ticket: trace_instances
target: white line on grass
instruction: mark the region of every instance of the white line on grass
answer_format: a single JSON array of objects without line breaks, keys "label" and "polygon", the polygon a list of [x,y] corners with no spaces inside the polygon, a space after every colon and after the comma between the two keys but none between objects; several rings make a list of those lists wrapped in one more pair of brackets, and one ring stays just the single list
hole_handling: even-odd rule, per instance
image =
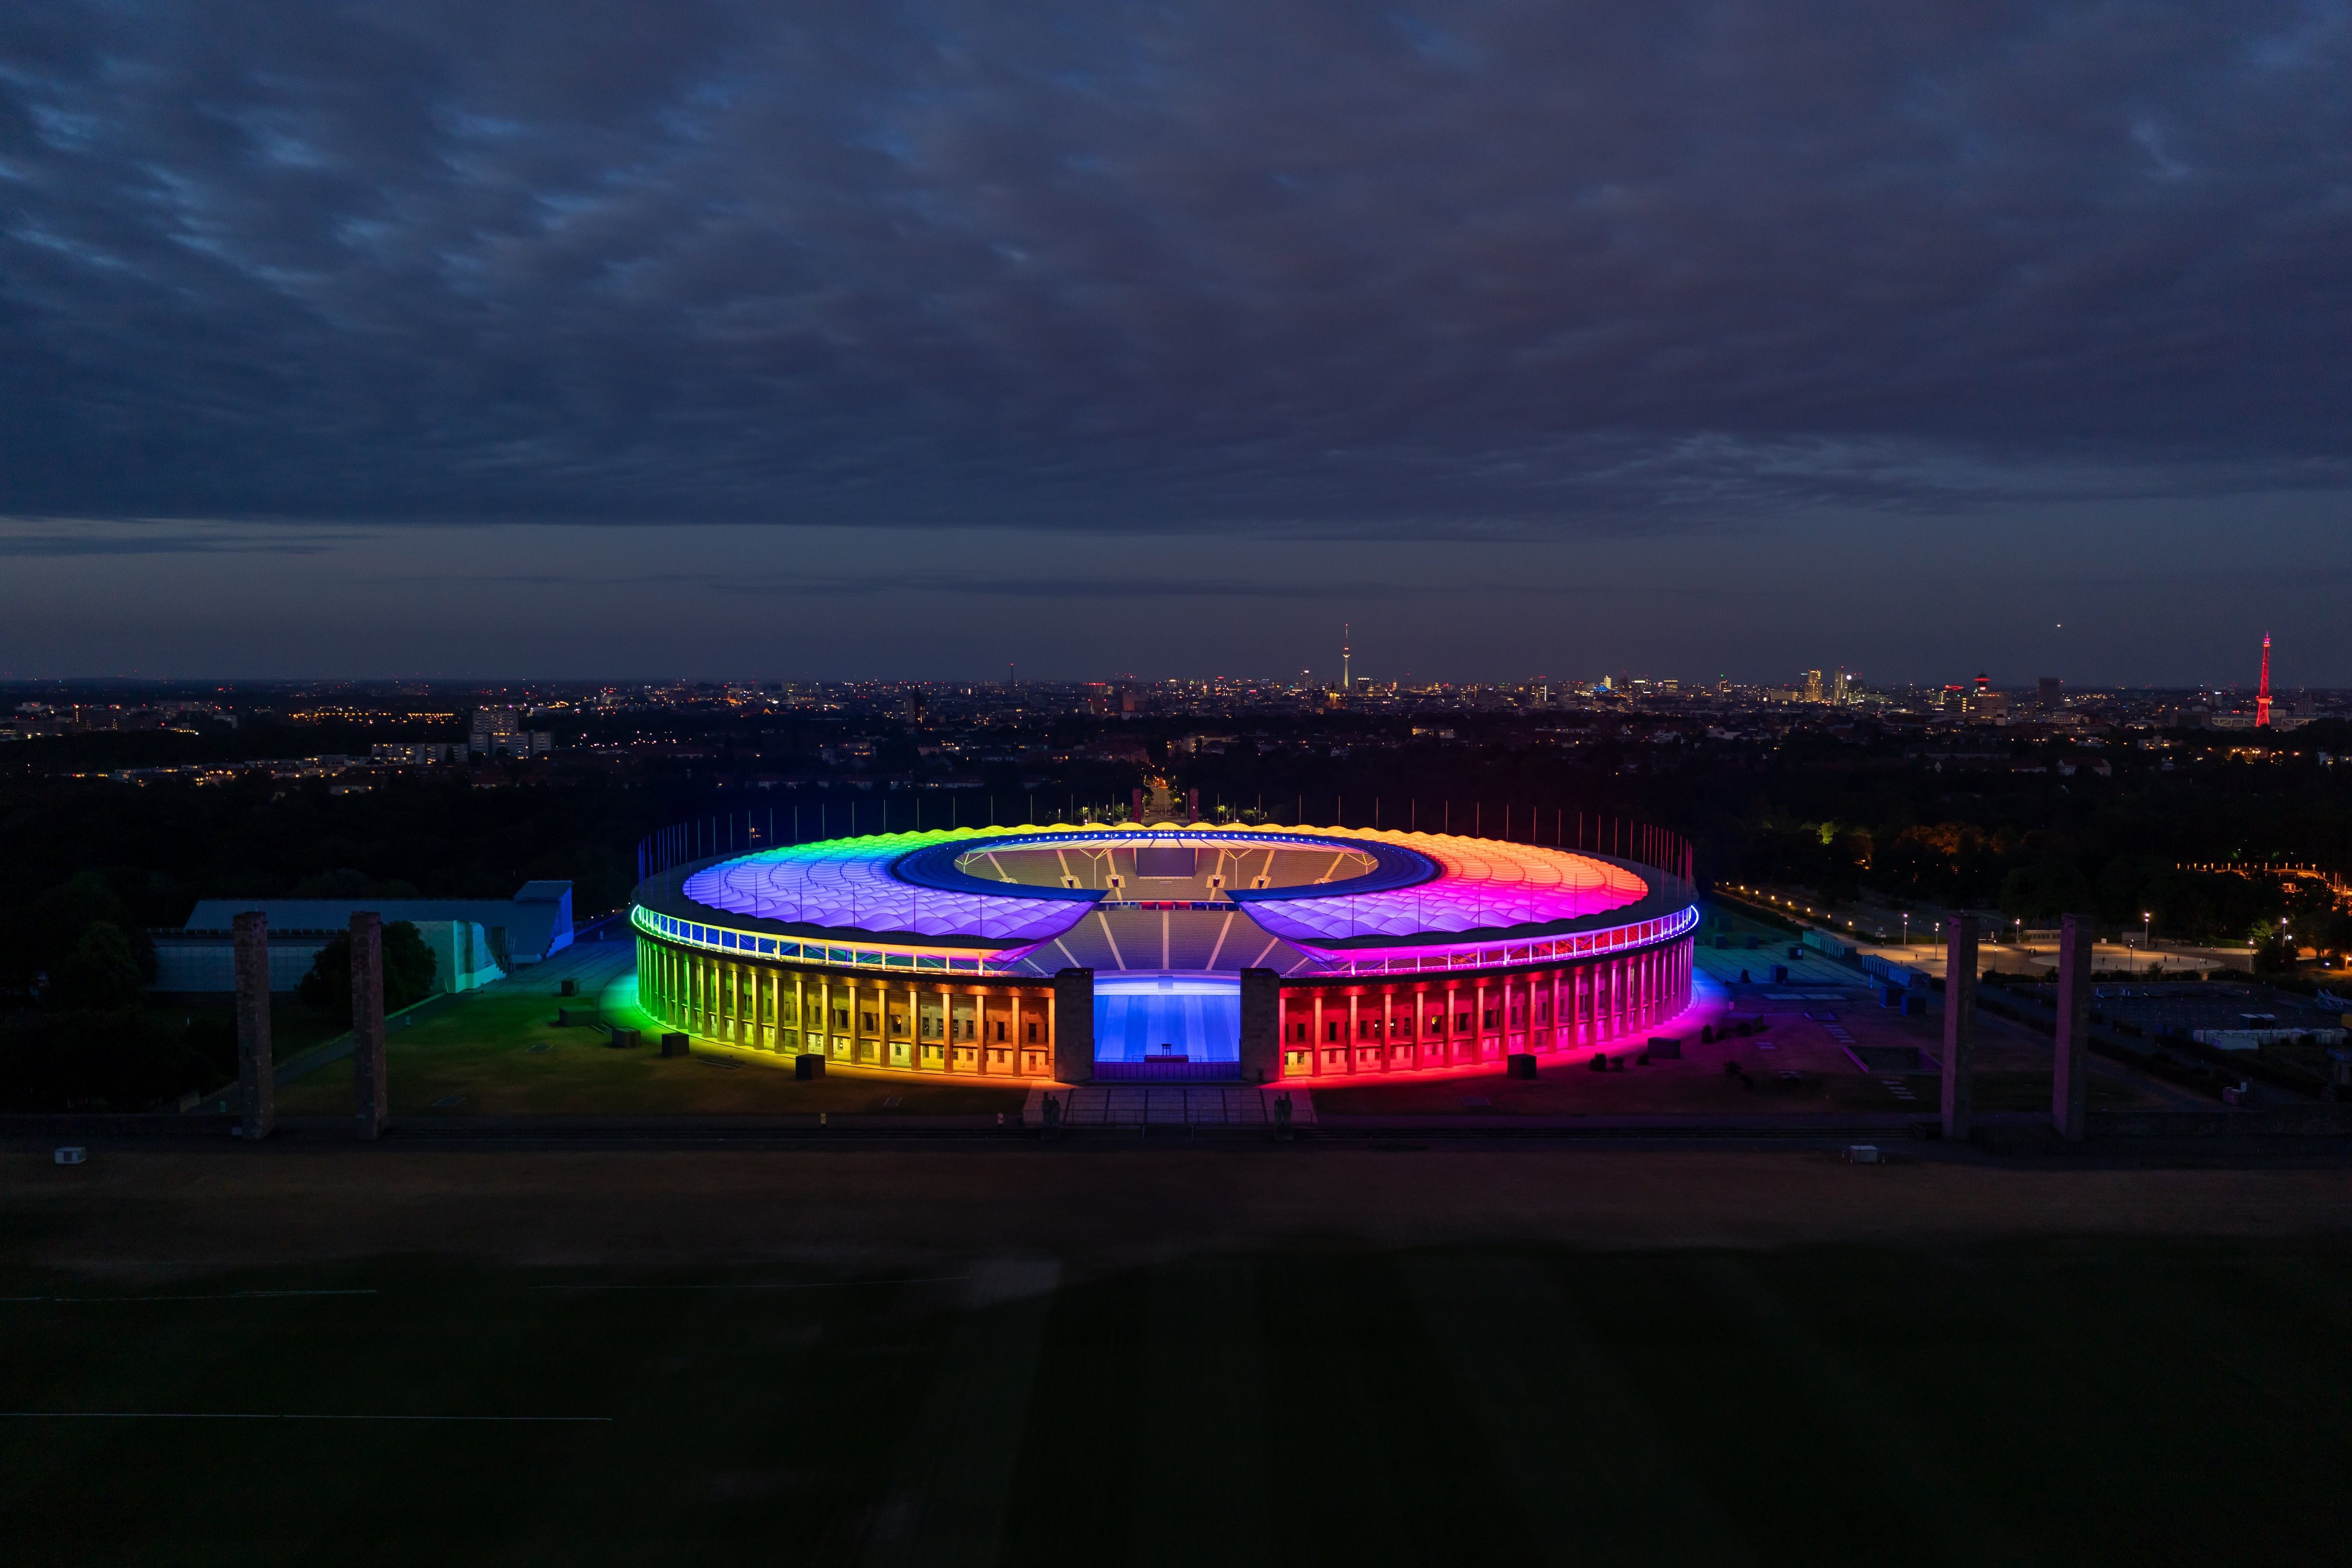
[{"label": "white line on grass", "polygon": [[968,1281],[972,1276],[963,1275],[878,1280],[803,1282],[719,1284],[604,1284],[591,1283],[544,1285],[530,1288],[537,1291],[797,1291],[859,1286],[891,1285]]},{"label": "white line on grass", "polygon": [[0,1303],[134,1303],[203,1301],[253,1300],[306,1297],[373,1296],[379,1293],[375,1289],[342,1289],[335,1290],[302,1290],[253,1291],[212,1294],[135,1295],[96,1297],[35,1295],[0,1297]]},{"label": "white line on grass", "polygon": [[320,1421],[459,1422],[473,1423],[575,1423],[611,1424],[614,1417],[595,1416],[405,1415],[362,1414],[90,1411],[0,1411],[0,1419],[113,1419]]}]

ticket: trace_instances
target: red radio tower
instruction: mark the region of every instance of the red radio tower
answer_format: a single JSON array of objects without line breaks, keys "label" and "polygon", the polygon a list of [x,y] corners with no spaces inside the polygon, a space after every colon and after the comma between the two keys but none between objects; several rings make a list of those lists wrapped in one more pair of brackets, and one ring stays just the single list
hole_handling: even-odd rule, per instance
[{"label": "red radio tower", "polygon": [[2270,680],[2270,664],[2271,636],[2266,632],[2263,638],[2260,685],[2257,700],[2255,725],[2257,728],[2270,727],[2272,701]]}]

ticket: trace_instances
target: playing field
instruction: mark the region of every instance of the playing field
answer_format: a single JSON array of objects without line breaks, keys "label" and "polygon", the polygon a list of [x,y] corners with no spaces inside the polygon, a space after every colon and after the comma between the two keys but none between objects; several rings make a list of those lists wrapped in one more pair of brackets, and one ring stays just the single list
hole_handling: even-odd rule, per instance
[{"label": "playing field", "polygon": [[10,1154],[0,1380],[0,1521],[11,1563],[2313,1563],[2345,1561],[2352,1284],[2338,1172],[2018,1173],[1916,1166],[1858,1172],[1817,1156],[1275,1150],[1129,1155],[1035,1146],[995,1153],[115,1155],[54,1175]]}]

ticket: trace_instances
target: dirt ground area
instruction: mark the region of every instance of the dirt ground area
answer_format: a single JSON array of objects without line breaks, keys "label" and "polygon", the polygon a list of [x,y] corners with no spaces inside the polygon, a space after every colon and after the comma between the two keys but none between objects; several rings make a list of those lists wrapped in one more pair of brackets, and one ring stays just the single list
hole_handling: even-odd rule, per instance
[{"label": "dirt ground area", "polygon": [[633,1266],[802,1258],[863,1266],[985,1251],[1052,1254],[1075,1266],[1137,1261],[1198,1249],[1529,1241],[1602,1246],[1740,1246],[1989,1235],[2272,1235],[2352,1229],[2352,1186],[2339,1170],[2104,1170],[2011,1168],[1959,1158],[1906,1158],[1884,1167],[1850,1167],[1830,1148],[1782,1153],[1538,1148],[1499,1151],[1257,1143],[1158,1150],[1012,1140],[969,1146],[663,1152],[404,1147],[396,1141],[370,1147],[273,1147],[182,1153],[101,1149],[79,1168],[48,1166],[46,1150],[14,1149],[0,1166],[0,1260],[52,1267],[159,1270],[394,1254]]}]

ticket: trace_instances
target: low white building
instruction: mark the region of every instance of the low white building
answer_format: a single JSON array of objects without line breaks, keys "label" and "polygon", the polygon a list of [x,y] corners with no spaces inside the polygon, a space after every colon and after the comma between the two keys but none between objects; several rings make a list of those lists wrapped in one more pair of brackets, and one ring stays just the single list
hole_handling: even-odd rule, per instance
[{"label": "low white building", "polygon": [[465,992],[502,977],[517,966],[536,963],[572,945],[572,883],[547,881],[529,883],[510,900],[286,899],[200,901],[184,926],[150,932],[158,968],[152,989],[161,992],[226,992],[235,990],[234,917],[247,912],[261,912],[269,922],[270,989],[291,992],[312,966],[319,950],[336,936],[347,933],[352,914],[373,910],[387,924],[410,921],[436,956],[436,990]]}]

